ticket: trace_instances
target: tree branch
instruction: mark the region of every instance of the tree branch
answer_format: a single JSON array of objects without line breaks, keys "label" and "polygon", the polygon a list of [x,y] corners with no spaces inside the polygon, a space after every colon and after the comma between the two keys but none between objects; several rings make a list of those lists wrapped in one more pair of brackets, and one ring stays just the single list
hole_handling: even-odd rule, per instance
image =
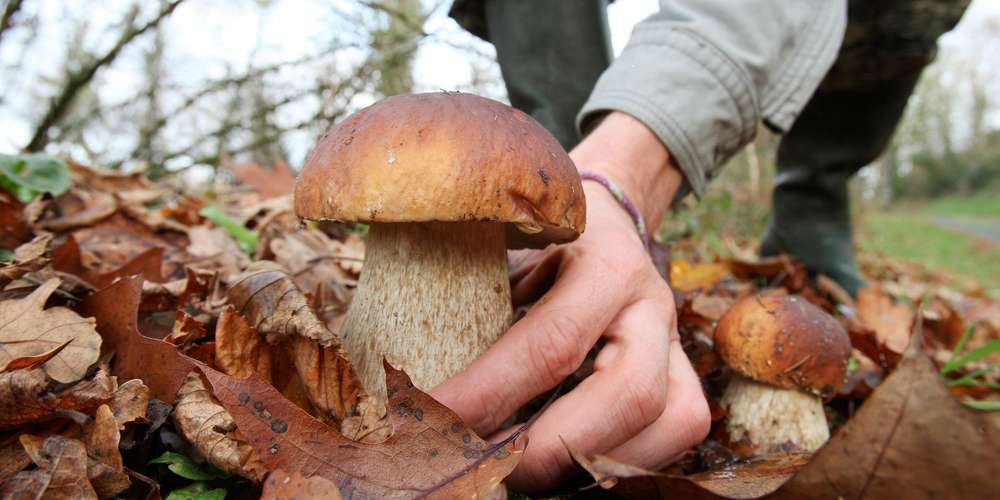
[{"label": "tree branch", "polygon": [[29,151],[40,151],[48,142],[48,132],[53,127],[63,118],[77,94],[91,81],[99,69],[113,62],[124,47],[134,40],[138,36],[155,27],[175,10],[184,0],[173,0],[163,6],[158,15],[141,26],[137,26],[133,23],[138,10],[133,10],[128,17],[126,27],[114,45],[103,55],[69,74],[64,86],[50,102],[50,106],[36,127],[31,140],[25,149]]},{"label": "tree branch", "polygon": [[2,41],[3,34],[12,26],[13,16],[19,11],[22,6],[23,2],[22,0],[9,0],[6,5],[0,19],[0,41]]}]

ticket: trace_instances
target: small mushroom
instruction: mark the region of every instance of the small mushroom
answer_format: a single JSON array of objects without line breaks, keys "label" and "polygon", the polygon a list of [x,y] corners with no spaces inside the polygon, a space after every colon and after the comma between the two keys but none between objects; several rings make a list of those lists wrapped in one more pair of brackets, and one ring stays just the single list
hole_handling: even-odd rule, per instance
[{"label": "small mushroom", "polygon": [[512,314],[506,248],[534,248],[575,240],[585,227],[585,204],[580,177],[568,155],[546,130],[524,113],[490,99],[452,91],[390,97],[356,113],[328,131],[308,157],[294,189],[295,213],[307,219],[370,223],[364,267],[340,335],[368,393],[385,397],[382,358],[408,373],[417,387],[427,390],[461,369],[491,346],[509,327]]},{"label": "small mushroom", "polygon": [[824,411],[822,398],[830,397],[844,382],[851,349],[849,336],[841,324],[828,314],[799,296],[765,296],[753,295],[740,300],[720,319],[715,332],[715,349],[725,363],[735,372],[722,397],[721,404],[727,411],[727,428],[731,441],[748,443],[758,456],[778,452],[804,451],[811,452],[821,447],[829,438],[829,430]]}]

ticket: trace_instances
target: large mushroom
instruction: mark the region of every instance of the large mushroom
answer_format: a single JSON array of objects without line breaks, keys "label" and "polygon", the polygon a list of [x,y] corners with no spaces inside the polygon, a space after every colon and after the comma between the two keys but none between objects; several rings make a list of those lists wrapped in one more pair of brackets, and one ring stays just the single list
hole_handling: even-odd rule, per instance
[{"label": "large mushroom", "polygon": [[492,345],[510,325],[512,315],[506,248],[534,248],[575,240],[585,227],[585,204],[579,174],[561,145],[531,117],[502,103],[470,94],[443,92],[390,97],[354,114],[329,130],[308,157],[295,186],[294,203],[296,214],[307,219],[370,223],[364,267],[340,335],[368,393],[384,396],[383,356],[394,366],[407,372],[417,387],[427,390],[461,369]]},{"label": "large mushroom", "polygon": [[727,411],[727,428],[731,441],[747,443],[759,455],[777,452],[815,451],[830,438],[822,398],[831,396],[844,382],[851,349],[849,336],[841,324],[828,314],[799,296],[755,295],[740,300],[719,320],[715,333],[715,349],[726,364],[735,372],[722,397],[721,404]]}]

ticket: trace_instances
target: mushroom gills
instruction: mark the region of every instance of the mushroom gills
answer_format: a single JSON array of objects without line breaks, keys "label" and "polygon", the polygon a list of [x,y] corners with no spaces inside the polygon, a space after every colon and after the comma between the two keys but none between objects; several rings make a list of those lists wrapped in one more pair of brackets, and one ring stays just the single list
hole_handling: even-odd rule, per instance
[{"label": "mushroom gills", "polygon": [[498,222],[421,222],[417,223],[372,223],[369,229],[365,260],[356,292],[341,330],[344,346],[367,392],[384,402],[386,393],[382,363],[383,356],[393,366],[406,372],[418,388],[426,391],[463,368],[492,345],[510,325],[512,313],[506,251],[505,224]]},{"label": "mushroom gills", "polygon": [[734,374],[726,389],[720,402],[727,411],[727,428],[731,442],[747,441],[754,448],[757,456],[773,453],[803,451],[811,452],[821,447],[829,438],[829,431],[821,397],[798,390],[777,387]]}]

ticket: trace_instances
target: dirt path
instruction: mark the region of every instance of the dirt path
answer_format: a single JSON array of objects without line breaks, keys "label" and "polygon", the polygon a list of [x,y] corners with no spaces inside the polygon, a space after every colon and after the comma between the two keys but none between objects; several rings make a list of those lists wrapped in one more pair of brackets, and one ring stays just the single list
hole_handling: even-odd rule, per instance
[{"label": "dirt path", "polygon": [[1000,244],[1000,219],[988,218],[972,218],[940,216],[929,216],[928,219],[935,224],[946,228],[963,232],[992,242],[996,244]]}]

